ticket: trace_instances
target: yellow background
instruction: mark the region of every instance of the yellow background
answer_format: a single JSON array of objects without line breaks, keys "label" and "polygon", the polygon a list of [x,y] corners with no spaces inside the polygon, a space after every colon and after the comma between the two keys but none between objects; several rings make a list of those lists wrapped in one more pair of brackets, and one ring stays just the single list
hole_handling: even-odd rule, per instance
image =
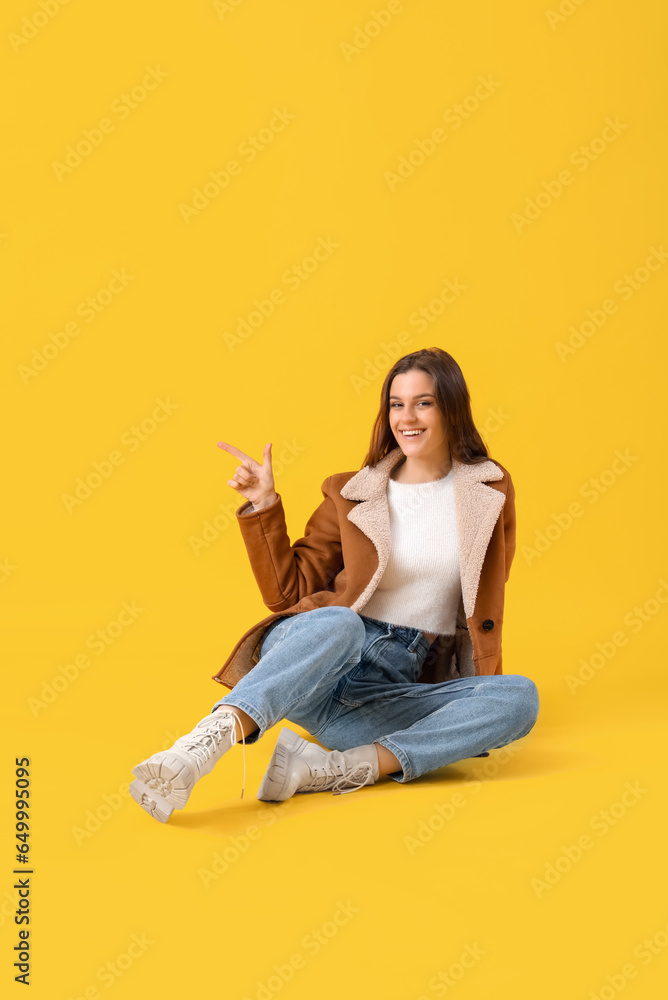
[{"label": "yellow background", "polygon": [[[513,997],[659,997],[668,969],[665,879],[665,635],[668,576],[665,543],[665,336],[667,213],[665,14],[658,3],[595,2],[553,4],[323,3],[68,4],[43,17],[38,2],[11,2],[3,8],[2,249],[5,286],[2,621],[5,647],[3,734],[2,978],[13,991],[13,792],[15,755],[32,758],[32,997],[207,995],[217,997]],[[400,354],[437,344],[461,364],[489,453],[511,471],[517,490],[518,549],[507,590],[503,668],[533,678],[542,697],[538,723],[512,754],[459,762],[403,786],[388,779],[353,794],[298,796],[277,809],[254,798],[281,726],[246,751],[246,793],[241,800],[242,754],[234,750],[195,790],[187,808],[160,826],[126,797],[133,765],[191,728],[227,690],[211,680],[244,630],[265,615],[234,517],[240,498],[227,484],[237,462],[215,445],[222,438],[258,458],[269,440],[293,541],[318,503],[323,478],[362,465],[385,371]],[[242,169],[188,222],[181,207],[235,157]],[[236,346],[224,337],[277,287],[286,294],[270,315]],[[409,318],[455,279],[466,288],[419,332]],[[122,457],[87,498],[69,511],[64,498],[114,451]],[[447,137],[399,184],[387,180],[400,164],[438,127]],[[54,166],[106,117],[114,127],[68,172]],[[86,643],[118,618],[124,602],[142,610],[100,654]],[[285,282],[321,239],[339,244],[296,289]],[[293,116],[250,161],[239,147],[273,122],[276,108]],[[568,168],[573,180],[520,227],[512,221]],[[558,348],[610,298],[616,306],[563,360]],[[35,706],[66,666],[87,651],[90,663],[40,708]],[[81,331],[26,377],[52,339],[77,320]],[[137,439],[131,428],[150,419],[158,400],[169,400],[172,412]],[[123,112],[123,96],[141,85],[150,67],[158,81]],[[82,304],[91,296],[104,306],[91,323]],[[495,80],[493,93],[475,101],[480,78]],[[536,888],[551,864],[563,869],[549,886]],[[106,304],[114,270],[128,276]],[[607,119],[620,123],[614,139],[602,141]],[[568,683],[593,658],[587,682]],[[582,145],[593,155],[586,170],[577,165]],[[207,877],[225,855],[228,869]]]}]

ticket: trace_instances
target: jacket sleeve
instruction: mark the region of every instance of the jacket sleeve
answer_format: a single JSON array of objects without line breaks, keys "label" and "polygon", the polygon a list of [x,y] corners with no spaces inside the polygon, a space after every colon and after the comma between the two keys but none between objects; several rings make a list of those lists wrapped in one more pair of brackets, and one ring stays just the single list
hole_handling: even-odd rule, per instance
[{"label": "jacket sleeve", "polygon": [[516,521],[515,498],[515,489],[512,480],[509,475],[509,480],[507,492],[503,510],[504,526],[505,554],[505,579],[507,583],[509,576],[510,568],[515,554],[516,546]]},{"label": "jacket sleeve", "polygon": [[304,597],[330,587],[343,564],[338,514],[330,492],[330,477],[323,482],[321,489],[324,498],[307,522],[304,535],[291,545],[287,530],[281,495],[271,504],[256,511],[251,511],[252,505],[249,501],[236,510],[236,514],[253,572],[265,605],[273,612],[284,610],[297,603]]}]

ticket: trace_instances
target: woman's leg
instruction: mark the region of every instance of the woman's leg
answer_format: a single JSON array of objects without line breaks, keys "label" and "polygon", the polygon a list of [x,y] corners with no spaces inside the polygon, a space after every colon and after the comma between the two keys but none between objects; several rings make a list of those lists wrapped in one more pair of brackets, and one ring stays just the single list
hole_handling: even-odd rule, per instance
[{"label": "woman's leg", "polygon": [[429,644],[413,630],[387,626],[387,634],[365,651],[360,663],[350,671],[345,686],[333,695],[340,709],[323,729],[313,734],[330,749],[345,750],[374,742],[383,772],[395,780],[405,782],[433,769],[501,747],[527,734],[536,721],[539,704],[537,688],[533,681],[520,674],[488,675],[458,678],[434,684],[417,681]]},{"label": "woman's leg", "polygon": [[340,679],[359,661],[366,635],[362,619],[347,607],[332,606],[301,613],[279,621],[264,637],[259,661],[230,691],[211,708],[212,712],[225,705],[237,714],[236,731],[239,739],[243,730],[247,745],[255,742],[277,721],[306,713],[316,729],[320,721],[324,724],[330,709],[331,693]]},{"label": "woman's leg", "polygon": [[376,741],[373,742],[378,756],[379,768],[379,776],[383,776],[395,772],[402,771],[401,763],[397,758],[387,747]]},{"label": "woman's leg", "polygon": [[[528,734],[535,724],[539,708],[539,698],[535,683],[524,675],[508,674],[455,679],[444,683],[451,686],[449,691],[441,693],[441,704],[411,725],[402,727],[379,738],[377,742],[391,753],[400,764],[401,772],[385,770],[394,780],[405,782],[444,765],[479,755],[482,751],[500,748]],[[434,695],[425,700],[425,705],[434,702]]]},{"label": "woman's leg", "polygon": [[[227,702],[226,707],[230,709],[235,715],[235,732],[238,743],[243,740],[247,741],[247,737],[259,729],[258,725],[254,719],[241,709]],[[213,711],[217,710],[222,706],[219,703]]]},{"label": "woman's leg", "polygon": [[359,660],[366,633],[361,619],[347,607],[328,607],[281,619],[264,637],[259,661],[189,734],[179,738],[173,746],[142,761],[132,769],[136,779],[130,786],[131,795],[150,814],[163,822],[167,821],[174,808],[183,808],[199,778],[210,772],[222,755],[244,736],[244,743],[254,743],[271,726],[293,712],[304,712],[319,725],[324,724],[330,713],[330,695],[340,678]]}]

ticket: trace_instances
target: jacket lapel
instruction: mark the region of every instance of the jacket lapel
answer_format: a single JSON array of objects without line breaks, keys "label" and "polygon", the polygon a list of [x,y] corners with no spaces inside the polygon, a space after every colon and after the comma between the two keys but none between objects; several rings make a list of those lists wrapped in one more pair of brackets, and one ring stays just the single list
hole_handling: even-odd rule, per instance
[{"label": "jacket lapel", "polygon": [[[453,492],[459,550],[463,605],[467,620],[473,614],[484,557],[495,525],[505,502],[505,494],[486,485],[490,481],[503,479],[504,472],[491,460],[471,465],[453,459]],[[389,507],[387,497],[387,484],[391,470],[404,455],[398,445],[374,467],[366,466],[347,481],[340,491],[342,498],[359,502],[346,515],[372,542],[378,552],[378,567],[363,592],[351,607],[356,611],[362,609],[380,581],[388,562],[391,542]]]}]

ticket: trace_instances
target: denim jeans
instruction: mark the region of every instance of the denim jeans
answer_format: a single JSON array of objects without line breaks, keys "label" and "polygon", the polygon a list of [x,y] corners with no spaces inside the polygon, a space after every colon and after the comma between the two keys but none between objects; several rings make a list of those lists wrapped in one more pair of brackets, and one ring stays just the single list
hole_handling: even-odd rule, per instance
[{"label": "denim jeans", "polygon": [[402,769],[388,776],[404,783],[436,768],[501,747],[527,734],[536,722],[539,704],[535,682],[520,674],[486,675],[456,678],[438,683],[418,683],[418,677],[430,644],[421,631],[372,619],[341,606],[328,606],[276,620],[263,636],[259,661],[211,710],[226,704],[240,708],[257,722],[259,729],[245,738],[246,745],[256,742],[271,726],[284,719],[306,730],[328,749],[344,750],[376,742],[388,748],[400,762]]}]

